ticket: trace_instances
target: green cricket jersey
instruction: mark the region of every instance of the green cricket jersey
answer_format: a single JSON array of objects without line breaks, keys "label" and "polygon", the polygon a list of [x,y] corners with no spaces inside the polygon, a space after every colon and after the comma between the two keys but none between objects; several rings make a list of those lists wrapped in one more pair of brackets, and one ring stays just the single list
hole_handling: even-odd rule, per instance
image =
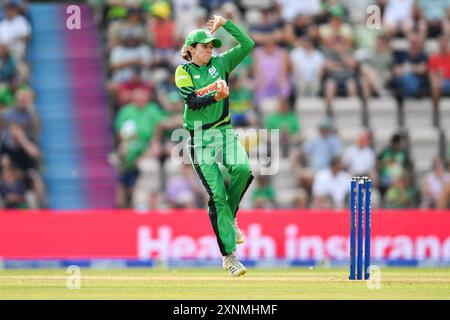
[{"label": "green cricket jersey", "polygon": [[215,82],[220,79],[225,80],[228,84],[228,77],[230,73],[245,57],[250,52],[254,46],[253,40],[236,26],[232,21],[228,20],[222,27],[237,40],[239,44],[231,49],[217,56],[212,57],[209,63],[204,66],[199,66],[191,62],[181,65],[176,69],[175,76],[175,82],[185,103],[184,114],[184,128],[191,130],[202,128],[206,129],[220,126],[230,124],[231,120],[229,105],[229,97],[217,102],[213,97],[216,92]]}]

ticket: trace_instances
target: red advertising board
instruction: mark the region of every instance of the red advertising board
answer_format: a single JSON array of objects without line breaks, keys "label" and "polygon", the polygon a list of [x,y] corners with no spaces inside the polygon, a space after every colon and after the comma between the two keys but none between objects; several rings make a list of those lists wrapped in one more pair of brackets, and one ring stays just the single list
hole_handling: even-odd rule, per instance
[{"label": "red advertising board", "polygon": [[[94,211],[42,211],[0,212],[0,257],[4,259],[28,258],[33,259],[49,258],[56,259],[77,258],[81,259],[100,258],[144,259],[155,258],[211,258],[218,257],[219,253],[207,212],[203,210],[172,210],[144,213],[122,210]],[[347,259],[349,249],[349,213],[345,211],[283,210],[252,210],[239,212],[239,224],[246,234],[247,242],[238,248],[238,255],[250,259],[273,258],[304,259]],[[377,210],[372,213],[372,256],[377,259],[415,259],[422,260],[434,259],[450,261],[450,210]]]}]

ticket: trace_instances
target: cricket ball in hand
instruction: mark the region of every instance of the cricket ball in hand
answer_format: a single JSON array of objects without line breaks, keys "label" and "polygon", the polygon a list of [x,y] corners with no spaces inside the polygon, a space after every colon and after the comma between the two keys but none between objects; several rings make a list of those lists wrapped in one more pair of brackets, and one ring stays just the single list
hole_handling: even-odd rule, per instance
[{"label": "cricket ball in hand", "polygon": [[221,80],[218,80],[216,83],[216,89],[217,91],[221,91],[223,88],[223,84]]}]

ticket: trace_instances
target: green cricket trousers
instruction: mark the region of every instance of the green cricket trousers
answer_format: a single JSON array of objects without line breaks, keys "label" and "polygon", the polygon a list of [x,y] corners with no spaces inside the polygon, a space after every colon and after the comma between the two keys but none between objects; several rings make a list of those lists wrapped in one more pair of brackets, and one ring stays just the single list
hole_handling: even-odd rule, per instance
[{"label": "green cricket trousers", "polygon": [[[248,157],[236,134],[231,125],[225,125],[220,127],[204,130],[190,131],[190,138],[188,145],[191,161],[195,170],[206,190],[209,196],[208,205],[208,211],[213,230],[217,240],[220,251],[223,256],[231,254],[236,250],[236,241],[233,223],[241,200],[253,179]],[[219,162],[223,164],[231,176],[231,180],[228,189],[226,187],[218,165]]]}]

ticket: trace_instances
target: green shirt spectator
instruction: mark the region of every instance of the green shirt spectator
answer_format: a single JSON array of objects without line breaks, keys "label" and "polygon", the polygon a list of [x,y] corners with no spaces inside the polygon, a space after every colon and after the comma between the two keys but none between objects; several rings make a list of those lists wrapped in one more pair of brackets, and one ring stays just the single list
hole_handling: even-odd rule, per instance
[{"label": "green shirt spectator", "polygon": [[395,134],[391,139],[390,145],[385,148],[378,156],[378,164],[380,179],[381,187],[385,190],[391,186],[394,181],[398,178],[403,175],[409,164],[409,158],[406,149],[403,144],[404,142],[402,136],[399,134]]},{"label": "green shirt spectator", "polygon": [[403,175],[396,179],[391,187],[387,190],[387,204],[389,208],[412,208],[416,206],[415,200],[417,195],[416,190],[409,182],[407,175]]},{"label": "green shirt spectator", "polygon": [[294,136],[300,132],[300,127],[298,122],[297,115],[293,112],[288,112],[284,113],[275,113],[267,117],[265,125],[266,129],[274,129],[287,130],[290,137]]},{"label": "green shirt spectator", "polygon": [[272,130],[277,129],[281,131],[279,132],[280,138],[280,145],[283,157],[287,157],[290,153],[291,147],[298,146],[301,142],[300,132],[300,128],[298,120],[296,113],[289,110],[286,100],[280,100],[278,107],[278,111],[268,116],[265,120],[265,128]]},{"label": "green shirt spectator", "polygon": [[[145,152],[153,137],[156,125],[166,117],[165,113],[155,102],[146,103],[139,100],[123,107],[119,112],[115,121],[115,129],[122,143],[125,143],[125,147],[122,151],[122,156],[124,161],[123,165],[123,169],[127,170],[135,168],[137,158]],[[145,91],[138,89],[140,93],[137,93],[146,95]]]},{"label": "green shirt spectator", "polygon": [[253,99],[254,97],[251,85],[249,83],[238,77],[230,77],[230,85],[233,89],[230,93],[230,106],[231,112],[232,124],[238,126],[251,126],[255,125],[254,113],[253,112]]},{"label": "green shirt spectator", "polygon": [[266,186],[262,188],[258,188],[254,190],[251,196],[251,200],[253,207],[257,208],[262,207],[266,207],[270,205],[268,204],[273,204],[275,200],[275,193],[272,187],[270,186]]},{"label": "green shirt spectator", "polygon": [[251,203],[254,208],[263,208],[272,207],[275,203],[275,192],[272,186],[269,184],[266,176],[258,176],[257,181],[257,186],[251,194]]}]

